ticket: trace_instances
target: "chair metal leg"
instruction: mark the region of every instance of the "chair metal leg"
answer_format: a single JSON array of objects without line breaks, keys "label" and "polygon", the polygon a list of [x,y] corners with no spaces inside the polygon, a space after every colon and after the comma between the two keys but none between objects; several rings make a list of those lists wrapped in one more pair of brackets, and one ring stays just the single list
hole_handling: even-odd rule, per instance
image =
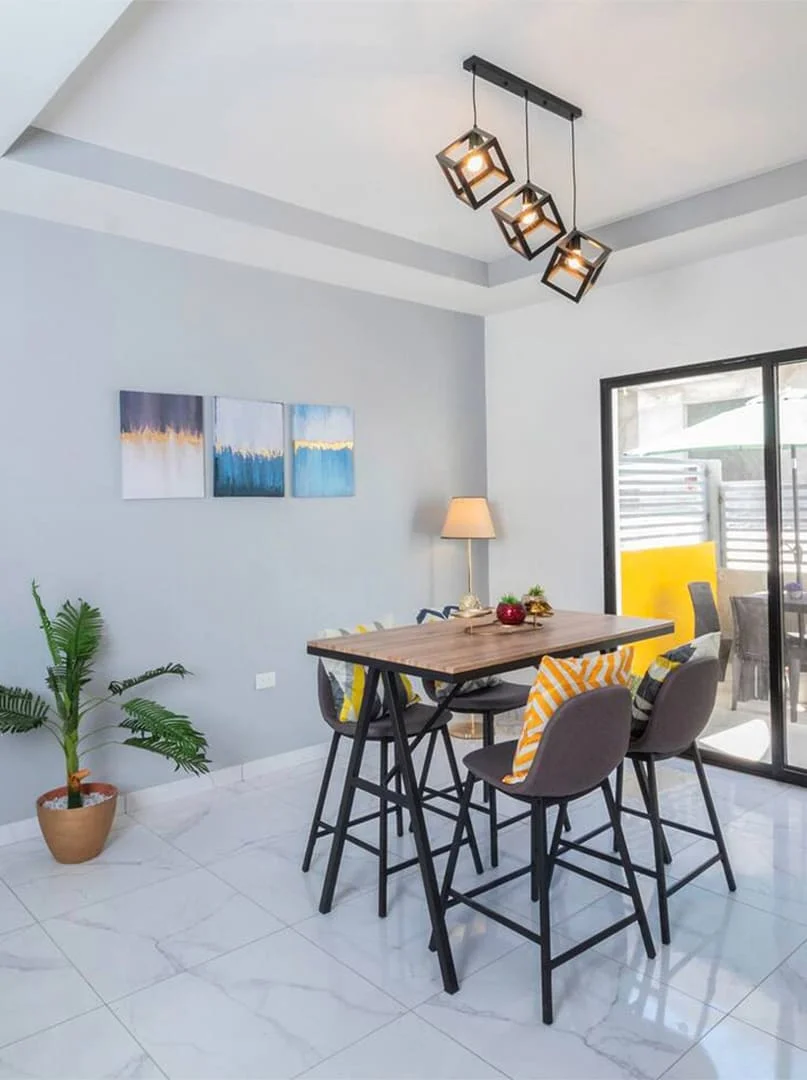
[{"label": "chair metal leg", "polygon": [[[399,803],[395,808],[396,828],[396,835],[401,838],[404,834],[404,816],[402,807]],[[399,768],[396,773],[394,782],[395,790],[398,795],[402,795],[402,784],[401,771]],[[397,753],[396,755],[396,763],[397,761]]]},{"label": "chair metal leg", "polygon": [[383,918],[387,916],[388,854],[388,801],[386,795],[386,777],[388,770],[388,751],[389,747],[387,741],[382,739],[379,743],[380,782],[383,793],[379,795],[379,837],[378,844],[379,848],[378,869],[378,917]]},{"label": "chair metal leg", "polygon": [[[636,774],[637,780],[647,812],[650,813],[649,795],[648,791],[647,782],[643,768],[638,760],[633,759],[634,770]],[[664,863],[669,866],[672,862],[672,856],[666,838],[663,827],[664,826],[660,826],[662,840],[662,844]]]},{"label": "chair metal leg", "polygon": [[694,763],[712,829],[719,853],[729,891],[736,892],[736,883],[725,842],[704,768],[700,751],[697,744],[693,744],[692,749]]},{"label": "chair metal leg", "polygon": [[655,867],[661,936],[662,944],[669,944],[671,939],[670,933],[668,903],[663,844],[663,833],[660,821],[660,812],[655,764],[652,758],[647,758],[647,783],[649,802],[648,811],[650,818],[653,836]]},{"label": "chair metal leg", "polygon": [[[370,667],[367,674],[358,720],[352,743],[351,752],[336,824],[334,829],[329,858],[320,899],[319,910],[322,915],[331,911],[355,794],[355,782],[359,776],[379,679],[379,670]],[[394,697],[394,689],[390,688],[390,694]]]},{"label": "chair metal leg", "polygon": [[531,902],[538,903],[540,896],[540,861],[538,857],[539,827],[539,820],[541,809],[541,805],[537,799],[530,804],[530,876]]},{"label": "chair metal leg", "polygon": [[532,878],[537,884],[537,898],[539,905],[539,924],[541,967],[542,1018],[545,1024],[551,1024],[553,1020],[551,929],[549,891],[550,879],[547,852],[547,834],[546,807],[543,800],[537,800],[532,807],[531,821],[534,826],[534,840],[532,856],[533,869]]},{"label": "chair metal leg", "polygon": [[338,732],[334,732],[332,737],[324,770],[321,784],[314,811],[313,818],[307,841],[302,867],[303,872],[309,871],[318,834],[321,823],[323,811],[335,762],[339,741],[341,737]]},{"label": "chair metal leg", "polygon": [[[615,807],[617,818],[621,821],[621,817],[623,802],[624,763],[623,760],[618,766],[616,772],[615,797]],[[613,840],[613,852],[618,851],[616,833],[614,833]]]},{"label": "chair metal leg", "polygon": [[655,959],[656,953],[645,910],[621,825],[620,815],[607,779],[602,785],[602,789],[609,815],[613,828],[615,848],[621,861],[623,870],[630,893],[648,959]]},{"label": "chair metal leg", "polygon": [[[449,730],[444,726],[441,730],[446,754],[451,772],[453,785],[460,805],[463,794],[463,786]],[[469,813],[467,825],[468,841],[477,874],[483,873],[483,866],[472,821]]]},{"label": "chair metal leg", "polygon": [[[482,741],[483,749],[493,745],[495,740],[494,725],[494,714],[488,712],[483,714],[482,719],[482,726],[483,730],[482,737]],[[483,783],[482,789],[483,795],[483,802],[489,802],[491,791],[490,787],[487,783]]]},{"label": "chair metal leg", "polygon": [[[423,800],[433,759],[433,756],[437,741],[438,735],[438,731],[434,729],[429,736],[419,783],[419,791],[421,800]],[[413,826],[410,818],[409,832],[413,832]]]},{"label": "chair metal leg", "polygon": [[548,872],[550,885],[554,871],[555,864],[565,825],[569,821],[567,808],[568,804],[565,802],[561,802],[558,807],[557,815],[551,843],[549,851],[548,868]]}]

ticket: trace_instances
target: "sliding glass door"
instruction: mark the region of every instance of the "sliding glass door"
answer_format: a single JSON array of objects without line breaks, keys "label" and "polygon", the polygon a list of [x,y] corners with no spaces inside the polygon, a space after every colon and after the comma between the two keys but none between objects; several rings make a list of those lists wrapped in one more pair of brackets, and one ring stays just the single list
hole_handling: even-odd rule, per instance
[{"label": "sliding glass door", "polygon": [[707,635],[719,654],[722,675],[714,711],[700,742],[705,758],[794,780],[807,779],[807,703],[807,607],[807,396],[807,351],[747,358],[602,382],[605,592],[608,611],[673,619],[676,631],[668,639],[642,644],[636,648],[635,672],[642,673],[657,653]]}]

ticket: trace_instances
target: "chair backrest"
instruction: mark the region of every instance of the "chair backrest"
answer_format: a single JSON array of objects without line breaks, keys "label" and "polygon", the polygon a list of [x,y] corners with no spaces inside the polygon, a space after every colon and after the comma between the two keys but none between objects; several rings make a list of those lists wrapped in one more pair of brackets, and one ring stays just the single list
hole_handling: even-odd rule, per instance
[{"label": "chair backrest", "polygon": [[767,663],[769,658],[768,604],[767,597],[741,596],[730,596],[734,626],[733,641],[736,655],[743,660]]},{"label": "chair backrest", "polygon": [[681,753],[693,744],[709,722],[715,702],[720,673],[719,659],[706,657],[685,662],[668,674],[659,691],[643,735],[633,743],[632,749],[640,752],[668,755]]},{"label": "chair backrest", "polygon": [[695,622],[695,638],[708,633],[719,632],[721,628],[719,615],[711,584],[707,581],[689,582],[688,587],[693,607]]},{"label": "chair backrest", "polygon": [[627,688],[615,686],[595,689],[573,697],[558,708],[546,725],[528,775],[518,789],[518,793],[531,797],[554,798],[570,797],[598,787],[624,759],[629,744],[631,720],[631,696]]}]

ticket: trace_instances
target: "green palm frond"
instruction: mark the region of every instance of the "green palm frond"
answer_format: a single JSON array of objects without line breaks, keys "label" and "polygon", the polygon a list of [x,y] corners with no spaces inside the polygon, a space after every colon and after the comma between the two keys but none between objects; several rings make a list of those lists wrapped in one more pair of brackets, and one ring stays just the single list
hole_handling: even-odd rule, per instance
[{"label": "green palm frond", "polygon": [[109,684],[108,689],[113,695],[120,695],[138,685],[167,674],[183,677],[190,673],[181,663],[169,663],[160,667],[147,670],[138,676],[119,681],[114,681]]},{"label": "green palm frond", "polygon": [[47,612],[44,607],[40,598],[36,581],[32,581],[31,588],[40,619],[41,626],[54,664],[60,664],[61,658],[51,622]]},{"label": "green palm frond", "polygon": [[0,686],[0,733],[22,733],[41,727],[49,716],[49,706],[45,700],[31,691],[19,688]]},{"label": "green palm frond", "polygon": [[77,607],[69,600],[62,605],[52,622],[52,635],[63,659],[78,666],[88,664],[95,656],[99,648],[103,626],[103,619],[99,609],[92,607],[85,601],[80,599]]},{"label": "green palm frond", "polygon": [[204,735],[193,728],[187,716],[174,713],[158,703],[143,698],[134,698],[120,705],[126,717],[121,723],[122,727],[135,733],[133,737],[124,740],[124,745],[136,747],[156,753],[174,762],[176,768],[195,774],[208,773],[209,760],[206,756],[207,741]]}]

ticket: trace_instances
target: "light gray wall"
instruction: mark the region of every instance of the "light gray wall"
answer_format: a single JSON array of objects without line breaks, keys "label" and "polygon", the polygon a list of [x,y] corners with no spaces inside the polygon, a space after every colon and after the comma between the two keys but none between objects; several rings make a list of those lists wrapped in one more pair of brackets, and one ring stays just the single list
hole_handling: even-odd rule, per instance
[{"label": "light gray wall", "polygon": [[[169,660],[181,660],[196,673],[191,681],[154,686],[153,696],[183,710],[208,734],[214,766],[232,764],[312,744],[326,737],[315,703],[314,662],[304,654],[305,640],[324,628],[392,614],[406,622],[423,602],[450,602],[464,589],[463,544],[436,539],[448,496],[485,491],[484,333],[481,319],[371,296],[35,220],[0,214],[0,410],[0,612],[0,682],[40,688],[46,656],[28,591],[35,576],[48,606],[79,595],[100,606],[110,626],[99,674],[105,682]],[[123,502],[120,497],[117,394],[120,388],[227,395],[258,399],[349,404],[355,409],[357,494],[354,499],[221,499]],[[35,795],[63,781],[59,748],[44,733],[0,739],[0,824],[32,815]],[[174,774],[163,761],[132,749],[103,750],[88,763],[96,776],[130,789],[170,780]],[[255,692],[254,675],[267,669],[278,672],[275,690]],[[480,546],[476,568],[480,591],[488,589],[484,547]]]}]

